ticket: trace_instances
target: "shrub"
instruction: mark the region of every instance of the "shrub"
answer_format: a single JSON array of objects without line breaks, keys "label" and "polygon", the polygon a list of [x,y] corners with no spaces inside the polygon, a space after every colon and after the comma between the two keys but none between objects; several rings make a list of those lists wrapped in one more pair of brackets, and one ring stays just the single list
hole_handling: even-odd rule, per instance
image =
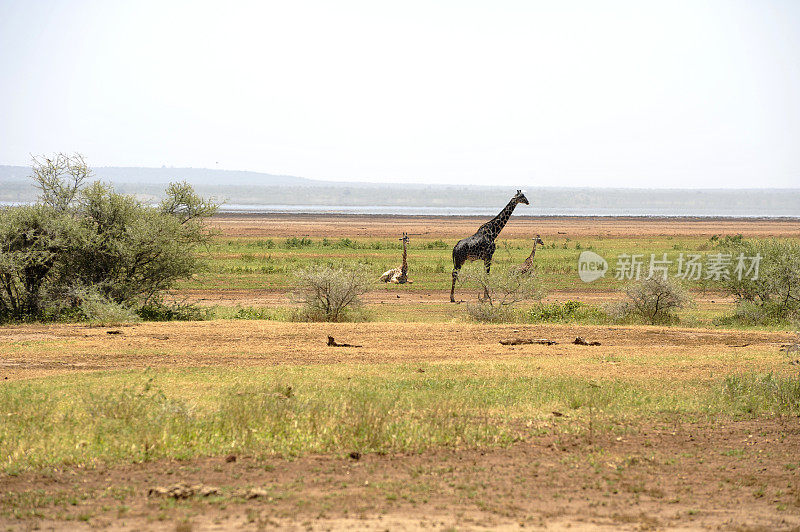
[{"label": "shrub", "polygon": [[472,320],[483,323],[505,323],[513,321],[513,309],[508,306],[494,305],[484,300],[480,300],[476,302],[467,302],[466,307],[467,313]]},{"label": "shrub", "polygon": [[137,309],[137,314],[143,319],[149,321],[203,321],[211,318],[212,313],[210,309],[203,309],[194,304],[182,302],[174,302],[168,303],[160,299],[150,301]]},{"label": "shrub", "polygon": [[[761,257],[757,277],[751,272],[743,271],[740,280],[738,272],[734,272],[728,278],[721,281],[723,289],[737,300],[737,309],[731,321],[754,325],[759,324],[787,323],[800,316],[800,243],[794,240],[763,239],[753,240],[745,240],[738,235],[734,237],[726,237],[718,242],[720,253],[729,254],[735,270],[739,257]],[[746,261],[745,267],[750,267],[750,261]]]},{"label": "shrub", "polygon": [[146,207],[131,196],[116,194],[111,188],[96,182],[81,193],[81,207],[76,213],[86,236],[66,263],[71,277],[82,285],[92,285],[112,301],[145,304],[173,286],[178,279],[187,278],[200,269],[200,260],[193,251],[199,245],[209,242],[210,234],[204,227],[200,219],[214,213],[214,206],[205,207],[203,200],[193,194],[188,184],[170,184],[167,190],[167,198],[159,208]]},{"label": "shrub", "polygon": [[736,302],[733,313],[723,316],[714,319],[713,324],[720,326],[752,326],[775,325],[784,325],[788,323],[779,306],[774,304],[759,304],[752,301],[744,300],[740,300]]},{"label": "shrub", "polygon": [[81,157],[60,154],[51,158],[34,159],[33,176],[42,192],[39,203],[31,206],[11,207],[0,210],[0,321],[53,318],[66,309],[78,309],[83,300],[85,314],[116,312],[152,302],[179,279],[190,277],[202,264],[194,251],[197,246],[208,242],[211,235],[201,220],[215,212],[216,206],[196,195],[188,184],[169,184],[164,202],[156,208],[144,205],[131,196],[117,194],[108,186],[96,182],[84,188],[83,181],[92,174]]},{"label": "shrub", "polygon": [[80,287],[73,290],[71,294],[78,302],[79,309],[85,319],[91,322],[101,324],[111,324],[140,321],[140,318],[135,311],[122,304],[108,299],[98,291],[90,287],[86,288]]},{"label": "shrub", "polygon": [[340,238],[334,245],[335,248],[347,248],[358,249],[358,243],[348,238]]},{"label": "shrub", "polygon": [[297,249],[307,247],[313,245],[313,241],[311,239],[304,237],[299,238],[295,237],[290,237],[292,238],[287,238],[284,242],[284,247],[288,249]]},{"label": "shrub", "polygon": [[238,307],[234,313],[230,317],[231,319],[244,320],[268,320],[287,321],[291,316],[289,312],[283,308],[255,307]]},{"label": "shrub", "polygon": [[556,322],[560,323],[569,322],[581,322],[604,323],[608,321],[609,317],[601,308],[583,303],[578,301],[569,300],[561,303],[557,302],[549,303],[539,303],[533,306],[526,314],[526,321],[535,323],[542,322]]},{"label": "shrub", "polygon": [[475,302],[466,303],[466,311],[473,320],[481,322],[499,323],[511,321],[513,317],[516,306],[523,301],[538,300],[544,296],[544,292],[537,278],[533,275],[519,275],[511,271],[496,271],[488,276],[482,268],[476,272],[473,268],[462,270],[462,278],[465,283],[476,284],[484,296]]},{"label": "shrub", "polygon": [[60,280],[66,277],[66,260],[80,241],[82,232],[77,220],[53,206],[40,204],[31,206],[7,207],[0,210],[0,321],[36,319],[48,312],[52,314],[58,310],[53,308],[57,303],[64,300],[71,285]]},{"label": "shrub", "polygon": [[[271,249],[275,247],[275,242],[271,239],[266,239],[264,240],[257,240],[253,242],[246,244],[247,247],[255,247],[262,248]],[[229,246],[231,243],[229,241]]]},{"label": "shrub", "polygon": [[637,319],[652,324],[669,324],[678,322],[677,311],[688,306],[692,303],[690,296],[677,281],[671,278],[654,277],[633,283],[625,289],[626,300],[609,308],[609,313],[617,320]]},{"label": "shrub", "polygon": [[444,241],[440,239],[427,242],[422,245],[422,249],[426,249],[430,250],[437,249],[448,249],[450,246]]},{"label": "shrub", "polygon": [[352,311],[360,306],[359,296],[369,291],[373,283],[373,275],[368,271],[362,268],[351,268],[337,267],[329,265],[318,265],[299,271],[296,276],[296,292],[293,297],[301,302],[301,309],[298,314],[298,318],[303,320],[335,322],[353,320]]}]

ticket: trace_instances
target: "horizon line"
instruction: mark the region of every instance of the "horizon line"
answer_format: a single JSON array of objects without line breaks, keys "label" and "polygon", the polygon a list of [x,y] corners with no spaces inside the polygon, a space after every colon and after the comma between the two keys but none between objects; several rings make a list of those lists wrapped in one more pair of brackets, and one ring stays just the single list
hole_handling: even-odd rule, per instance
[{"label": "horizon line", "polygon": [[[604,190],[681,191],[800,191],[800,186],[794,187],[776,186],[752,187],[733,186],[725,188],[721,187],[639,187],[623,186],[553,185],[533,185],[529,184],[503,185],[459,184],[441,182],[394,181],[390,182],[329,179],[312,177],[307,177],[283,173],[272,173],[264,171],[186,166],[143,166],[109,165],[97,166],[89,165],[90,169],[128,169],[159,170],[200,170],[214,172],[228,172],[258,174],[267,176],[298,179],[319,183],[335,185],[405,186],[478,188],[495,189],[520,187],[534,189],[570,190],[575,189]],[[1,163],[0,167],[30,168],[30,165],[10,164]],[[266,184],[263,186],[303,186],[299,184]],[[252,184],[244,185],[228,183],[220,186],[255,186]],[[142,182],[138,184],[160,184],[154,183]]]}]

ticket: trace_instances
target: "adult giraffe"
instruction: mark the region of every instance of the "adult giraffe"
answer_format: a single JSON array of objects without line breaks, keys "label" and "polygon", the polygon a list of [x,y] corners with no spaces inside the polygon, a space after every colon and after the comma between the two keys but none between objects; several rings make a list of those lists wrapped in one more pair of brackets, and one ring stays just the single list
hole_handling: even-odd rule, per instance
[{"label": "adult giraffe", "polygon": [[[529,202],[520,189],[516,194],[499,214],[491,220],[480,227],[475,234],[458,242],[455,246],[452,253],[454,266],[452,273],[452,284],[450,301],[455,303],[454,292],[459,270],[467,260],[484,260],[487,276],[490,271],[492,257],[496,247],[495,240],[509,219],[517,204],[523,203],[529,206]],[[489,296],[488,289],[485,289],[485,297]]]}]

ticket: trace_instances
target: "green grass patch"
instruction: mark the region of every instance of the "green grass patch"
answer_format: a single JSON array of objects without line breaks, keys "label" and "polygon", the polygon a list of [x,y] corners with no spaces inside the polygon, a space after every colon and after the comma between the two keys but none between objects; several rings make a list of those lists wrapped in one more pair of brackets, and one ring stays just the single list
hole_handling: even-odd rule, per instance
[{"label": "green grass patch", "polygon": [[[0,469],[9,474],[58,466],[92,466],[100,463],[133,462],[165,458],[179,459],[230,453],[245,453],[263,457],[338,452],[416,452],[432,447],[501,446],[544,430],[577,432],[607,430],[615,426],[679,415],[686,419],[701,419],[710,416],[750,416],[800,413],[800,388],[796,378],[748,374],[690,381],[604,379],[592,381],[582,378],[543,375],[535,360],[425,365],[353,365],[226,369],[217,368],[93,373],[7,383],[0,390],[0,411],[5,416],[0,428]],[[553,421],[551,411],[560,411],[566,415]]]},{"label": "green grass patch", "polygon": [[[299,269],[326,264],[351,267],[358,264],[365,265],[375,271],[376,278],[385,271],[400,264],[402,246],[398,240],[369,238],[312,239],[307,237],[291,237],[282,239],[217,238],[202,255],[209,260],[209,269],[192,280],[181,283],[182,288],[203,289],[291,288],[291,275]],[[592,250],[609,260],[609,274],[591,284],[593,290],[619,289],[623,281],[614,280],[615,258],[622,253],[643,255],[642,274],[647,275],[647,261],[652,253],[659,258],[665,253],[674,260],[680,252],[705,254],[715,252],[714,244],[704,237],[673,238],[665,235],[645,238],[595,238],[579,241],[562,238],[548,242],[537,250],[535,267],[547,290],[585,288],[577,274],[577,259],[583,250]],[[416,289],[446,289],[450,287],[452,265],[451,250],[458,239],[435,239],[415,238],[408,246],[409,273]],[[494,261],[495,267],[503,268],[522,263],[531,251],[530,239],[502,239],[498,240]],[[688,283],[692,289],[714,288],[707,280]]]},{"label": "green grass patch", "polygon": [[[207,261],[207,268],[192,279],[178,282],[177,290],[242,290],[265,289],[289,292],[295,289],[296,272],[313,267],[328,266],[347,269],[360,268],[374,273],[375,289],[419,291],[424,290],[446,290],[450,289],[452,265],[451,251],[457,239],[414,238],[409,245],[408,256],[410,285],[386,286],[376,280],[385,271],[400,265],[402,244],[393,238],[313,238],[297,236],[286,238],[240,238],[218,237],[201,253]],[[699,254],[704,264],[706,255],[719,252],[720,241],[701,237],[655,236],[646,237],[606,238],[596,237],[575,241],[567,237],[550,240],[538,248],[534,269],[545,293],[556,291],[570,291],[614,294],[623,289],[629,281],[616,279],[616,258],[622,254],[641,255],[641,278],[648,276],[648,262],[652,254],[659,260],[665,253],[672,262],[670,274],[676,274],[676,261],[679,254]],[[568,301],[563,303],[543,304],[531,307],[520,305],[522,311],[514,314],[513,321],[535,323],[553,322],[562,323],[606,324],[611,321],[600,306],[580,305]],[[764,320],[741,319],[728,302],[680,311],[678,316],[683,326],[751,328],[764,325]],[[494,257],[493,272],[499,272],[522,263],[530,252],[530,239],[499,239]],[[464,318],[459,313],[427,305],[423,308],[431,316],[422,316],[412,311],[377,308],[371,318],[377,320],[438,321]],[[591,250],[608,259],[609,271],[605,276],[588,285],[580,281],[577,270],[578,257],[583,250]],[[722,288],[719,282],[702,279],[684,282],[685,288],[695,293],[718,293]],[[457,287],[457,295],[473,295],[474,291],[462,278]],[[257,313],[245,311],[239,317],[218,309],[216,316],[250,319]],[[269,319],[286,320],[285,310],[273,312],[259,311]],[[768,327],[784,330],[791,327],[787,322],[769,322]]]},{"label": "green grass patch", "polygon": [[228,307],[218,306],[209,310],[215,319],[259,320],[268,320],[286,322],[292,320],[296,310],[283,307],[265,307],[243,306]]},{"label": "green grass patch", "polygon": [[564,302],[542,303],[538,303],[528,310],[523,312],[523,321],[533,323],[568,323],[601,324],[611,323],[612,321],[608,315],[602,308],[577,301],[569,300]]},{"label": "green grass patch", "polygon": [[784,413],[800,413],[800,375],[790,378],[777,376],[772,373],[752,374],[734,375],[725,378],[722,384],[721,391],[723,400],[732,405],[736,411],[749,414],[765,412]]}]

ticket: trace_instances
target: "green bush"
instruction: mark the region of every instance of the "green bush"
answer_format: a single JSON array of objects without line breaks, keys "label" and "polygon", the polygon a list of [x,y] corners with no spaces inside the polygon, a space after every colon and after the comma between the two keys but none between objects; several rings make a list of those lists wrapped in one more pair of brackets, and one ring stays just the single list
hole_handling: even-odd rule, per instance
[{"label": "green bush", "polygon": [[790,324],[790,320],[785,315],[782,308],[778,305],[773,303],[758,303],[746,300],[737,301],[732,314],[725,315],[714,319],[714,324],[720,326],[756,326],[773,325],[777,326]]},{"label": "green bush", "polygon": [[288,249],[297,249],[306,247],[310,247],[313,243],[311,239],[304,237],[299,238],[295,237],[290,237],[292,238],[287,238],[284,242],[284,247]]},{"label": "green bush", "polygon": [[436,240],[427,242],[422,245],[422,249],[427,249],[431,250],[436,249],[448,249],[450,246],[442,240],[438,239]]},{"label": "green bush", "polygon": [[692,301],[689,295],[677,281],[671,278],[654,277],[632,283],[625,290],[626,300],[609,307],[608,312],[615,319],[619,321],[636,320],[651,324],[670,324],[678,322],[677,311],[691,305]]},{"label": "green bush", "polygon": [[246,244],[247,247],[256,247],[260,248],[271,249],[275,247],[275,242],[271,239],[267,239],[265,240],[257,240],[253,242]]},{"label": "green bush", "polygon": [[245,320],[270,320],[287,321],[291,315],[286,309],[280,308],[254,307],[239,307],[231,317],[231,319]]},{"label": "green bush", "polygon": [[534,323],[547,322],[563,323],[580,322],[605,323],[609,321],[609,317],[601,308],[583,303],[578,301],[569,300],[561,303],[557,302],[549,303],[538,303],[531,308],[526,314],[526,321]]},{"label": "green bush", "polygon": [[297,315],[298,319],[305,321],[323,321],[330,322],[349,321],[358,317],[351,312],[360,307],[360,296],[370,290],[374,281],[370,271],[360,267],[352,268],[337,267],[329,264],[322,264],[298,271],[295,278],[296,290],[292,296],[301,303],[301,308]]},{"label": "green bush", "polygon": [[[731,256],[732,270],[730,277],[721,281],[723,289],[737,300],[737,307],[734,314],[728,318],[730,322],[756,325],[763,324],[779,324],[788,323],[800,317],[800,243],[795,240],[763,239],[745,240],[739,235],[718,240],[717,246],[720,252]],[[747,258],[761,256],[757,279],[753,272],[743,271],[741,277],[735,270],[738,264],[740,256]],[[751,261],[745,261],[745,269],[751,265]]]},{"label": "green bush", "polygon": [[152,300],[138,308],[137,313],[140,318],[147,321],[201,321],[211,319],[212,314],[210,310],[201,308],[196,305],[189,303],[181,303],[177,302],[167,303],[160,299],[156,300]]},{"label": "green bush", "polygon": [[[83,180],[92,174],[81,157],[60,154],[50,159],[34,159],[33,177],[42,191],[39,203],[31,206],[9,207],[0,210],[0,322],[7,321],[53,318],[84,304],[87,313],[112,312],[109,304],[116,307],[115,312],[151,303],[180,279],[188,278],[201,267],[200,259],[194,252],[197,246],[209,242],[210,234],[201,220],[214,213],[216,206],[198,197],[187,183],[169,184],[165,200],[157,207],[146,206],[131,196],[116,194],[112,188],[99,182],[83,187]],[[78,297],[88,291],[94,294],[90,299]],[[101,312],[98,305],[102,300],[106,308]]]},{"label": "green bush", "polygon": [[[38,319],[46,314],[55,315],[68,305],[67,296],[71,288],[68,281],[71,256],[83,239],[83,231],[77,219],[53,206],[40,204],[31,206],[7,207],[0,210],[0,321]],[[77,301],[71,300],[71,306],[76,307]]]},{"label": "green bush", "polygon": [[341,238],[332,246],[335,248],[347,248],[358,249],[359,247],[357,242],[352,240],[348,238]]},{"label": "green bush", "polygon": [[134,310],[122,304],[108,299],[100,293],[91,288],[77,288],[73,290],[72,294],[79,302],[79,309],[85,320],[95,323],[109,325],[111,324],[140,321],[140,318]]}]

